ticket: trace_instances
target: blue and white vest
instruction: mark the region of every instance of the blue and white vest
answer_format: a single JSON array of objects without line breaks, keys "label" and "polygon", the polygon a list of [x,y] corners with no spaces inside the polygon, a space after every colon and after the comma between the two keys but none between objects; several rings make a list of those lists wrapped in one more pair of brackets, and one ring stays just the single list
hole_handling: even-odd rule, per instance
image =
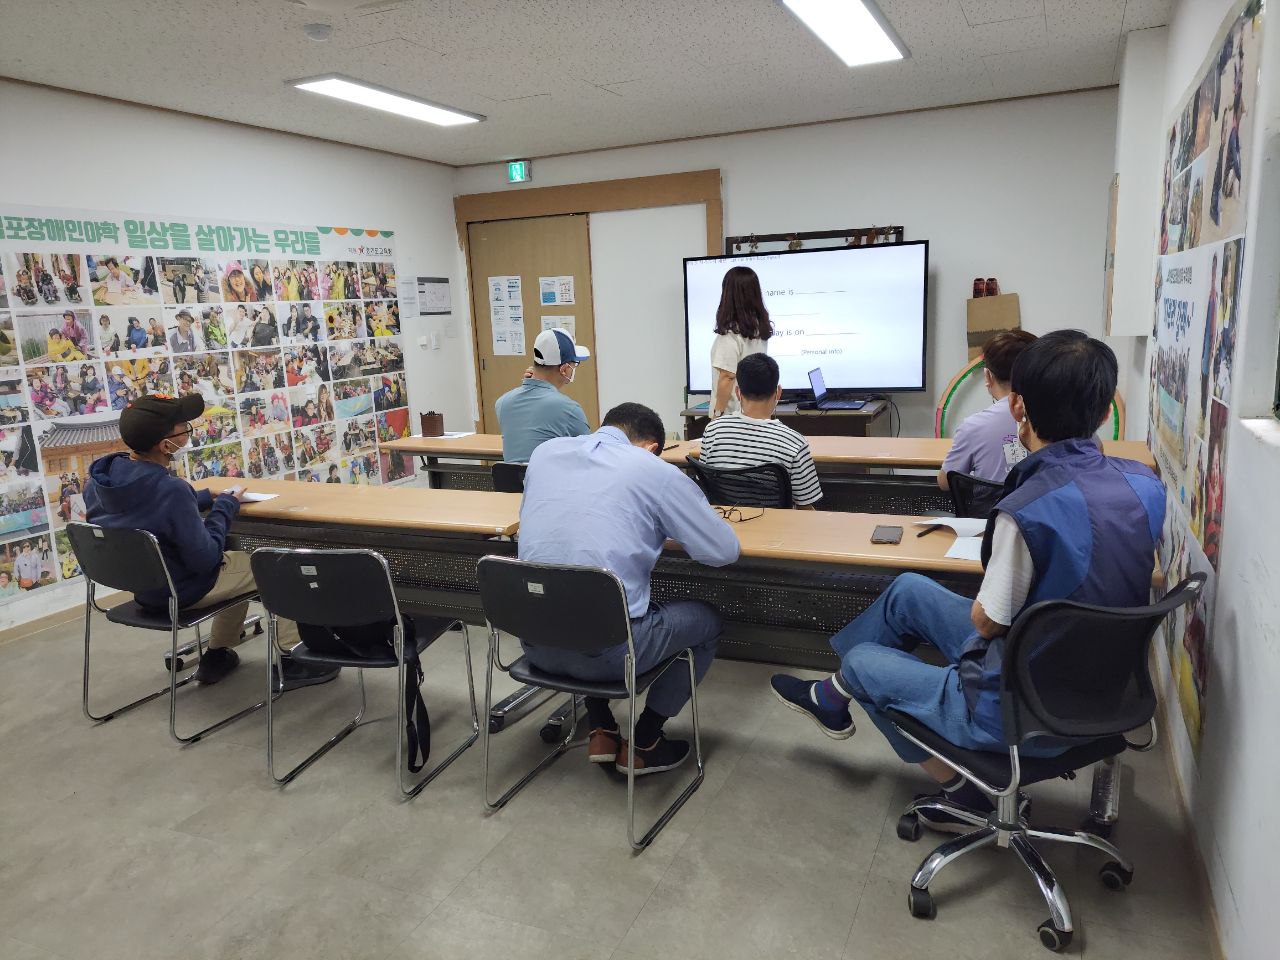
[{"label": "blue and white vest", "polygon": [[[1148,467],[1134,461],[1104,456],[1095,440],[1066,440],[1046,446],[1017,464],[1007,477],[1003,496],[988,520],[981,557],[984,569],[989,559],[996,517],[1001,511],[1016,521],[1033,562],[1034,575],[1025,605],[1052,599],[1068,599],[1105,606],[1140,606],[1149,602],[1155,548],[1161,534],[1165,510],[1165,486]],[[959,666],[960,681],[973,719],[992,735],[1002,735],[1003,726],[999,695],[1005,638],[985,639],[975,634],[964,649]]]}]

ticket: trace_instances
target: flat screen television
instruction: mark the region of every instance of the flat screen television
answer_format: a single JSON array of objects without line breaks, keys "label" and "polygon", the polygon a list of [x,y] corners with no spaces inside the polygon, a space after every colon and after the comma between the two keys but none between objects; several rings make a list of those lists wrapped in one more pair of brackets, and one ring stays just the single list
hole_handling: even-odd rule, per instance
[{"label": "flat screen television", "polygon": [[687,389],[691,393],[710,393],[712,386],[710,356],[723,276],[733,266],[748,266],[759,275],[765,303],[775,330],[767,351],[779,363],[782,389],[792,394],[810,390],[808,372],[819,366],[829,389],[836,392],[879,393],[925,390],[925,372],[928,241],[912,241],[896,244],[690,258],[684,260]]}]

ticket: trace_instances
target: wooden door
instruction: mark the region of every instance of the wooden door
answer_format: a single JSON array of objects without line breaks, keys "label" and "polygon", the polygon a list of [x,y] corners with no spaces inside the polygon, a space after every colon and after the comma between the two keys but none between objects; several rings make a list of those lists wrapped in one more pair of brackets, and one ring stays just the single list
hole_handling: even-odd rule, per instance
[{"label": "wooden door", "polygon": [[[592,358],[578,367],[574,382],[562,391],[581,405],[593,429],[599,422],[588,220],[587,215],[570,215],[473,223],[468,226],[469,261],[479,389],[482,432],[499,432],[495,408],[496,400],[520,383],[524,369],[533,362],[533,341],[541,331],[543,316],[573,316],[575,342],[591,350]],[[520,276],[524,324],[524,354],[511,355],[495,352],[490,277]],[[573,304],[542,305],[540,295],[539,278],[573,276],[575,292]]]}]

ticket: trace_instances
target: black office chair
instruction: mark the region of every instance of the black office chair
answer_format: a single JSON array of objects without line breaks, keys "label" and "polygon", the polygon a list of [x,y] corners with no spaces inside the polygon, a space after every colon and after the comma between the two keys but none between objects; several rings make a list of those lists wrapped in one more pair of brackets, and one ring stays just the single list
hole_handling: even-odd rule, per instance
[{"label": "black office chair", "polygon": [[954,471],[947,471],[947,477],[949,492],[952,500],[954,516],[959,517],[986,519],[1002,496],[1005,485],[978,477]]},{"label": "black office chair", "polygon": [[750,467],[723,469],[708,467],[698,457],[688,456],[686,460],[711,503],[726,506],[751,506],[790,509],[793,505],[790,477],[785,467],[774,462]]},{"label": "black office chair", "polygon": [[491,466],[492,487],[495,492],[510,493],[523,493],[527,463],[496,461]]},{"label": "black office chair", "polygon": [[[1181,583],[1157,604],[1136,608],[1108,608],[1062,600],[1035,603],[1018,616],[1006,637],[1000,699],[1008,754],[960,749],[908,714],[892,709],[884,711],[902,735],[964,776],[993,800],[997,809],[988,815],[941,798],[923,797],[912,802],[898,822],[898,837],[914,842],[921,832],[917,811],[929,810],[952,814],[976,828],[939,846],[924,860],[910,882],[908,906],[913,916],[929,919],[937,913],[928,887],[939,870],[958,857],[991,844],[1013,848],[1036,879],[1052,915],[1038,929],[1043,945],[1060,952],[1071,942],[1073,927],[1068,898],[1031,840],[1073,843],[1094,848],[1110,857],[1099,873],[1108,889],[1123,890],[1133,879],[1133,866],[1113,844],[1091,832],[1030,826],[1019,808],[1019,787],[1058,777],[1073,777],[1078,770],[1131,749],[1147,750],[1154,746],[1156,697],[1147,665],[1150,642],[1160,624],[1174,610],[1197,599],[1207,576],[1199,572]],[[1022,758],[1018,748],[1036,737],[1062,738],[1072,744],[1063,754],[1049,758]],[[1147,744],[1129,743],[1126,734],[1144,725],[1151,729]]]},{"label": "black office chair", "polygon": [[[440,617],[413,617],[414,643],[418,654],[454,626],[461,623],[470,699],[472,730],[470,737],[414,784],[407,783],[404,734],[407,718],[406,696],[409,680],[408,665],[417,658],[405,655],[404,624],[386,559],[376,551],[360,549],[313,550],[264,547],[253,552],[250,562],[268,620],[269,647],[273,652],[268,664],[268,686],[272,685],[271,660],[280,669],[276,638],[279,618],[324,628],[352,628],[391,625],[386,655],[361,655],[355,649],[341,655],[310,649],[305,640],[291,650],[291,659],[300,664],[356,667],[361,699],[359,711],[343,728],[284,775],[276,776],[274,764],[274,711],[269,703],[267,713],[267,753],[269,774],[278,785],[287,784],[361,725],[367,704],[363,670],[395,667],[398,671],[397,722],[395,729],[397,782],[403,798],[413,798],[476,741],[480,731],[467,627],[459,620]],[[429,738],[429,729],[416,731],[419,737]]]},{"label": "black office chair", "polygon": [[[204,655],[200,626],[225,610],[257,597],[252,591],[214,605],[195,609],[179,609],[173,582],[155,536],[147,531],[129,528],[109,528],[81,522],[69,522],[66,529],[74,553],[86,580],[86,593],[82,704],[86,718],[102,723],[164,695],[169,694],[169,729],[174,741],[184,744],[193,742],[265,706],[262,700],[188,736],[179,735],[176,728],[176,690],[193,681],[194,671],[179,679],[183,664],[178,638],[181,630],[195,629],[197,652]],[[92,617],[95,610],[112,622],[140,629],[169,632],[172,644],[167,659],[169,686],[98,716],[90,708],[90,652]],[[96,605],[96,586],[133,593],[161,591],[169,593],[168,610],[163,613],[148,609],[131,600],[106,609]]]},{"label": "black office chair", "polygon": [[[642,852],[703,782],[704,771],[697,706],[696,676],[692,651],[687,649],[661,662],[655,668],[638,676],[625,589],[617,575],[600,568],[537,564],[489,554],[478,563],[479,590],[490,633],[485,695],[486,716],[492,707],[492,679],[495,665],[522,684],[575,695],[574,706],[564,739],[529,772],[495,801],[489,800],[489,727],[484,731],[484,801],[487,809],[495,812],[571,746],[577,723],[576,695],[626,700],[628,705],[627,742],[634,746],[638,696],[678,661],[686,661],[691,688],[690,702],[697,772],[693,780],[637,842],[635,835],[634,790],[635,779],[634,748],[628,751],[627,780],[628,839],[634,851]],[[522,656],[507,667],[500,661],[499,630],[529,643],[592,655],[623,643],[627,646],[624,675],[618,682],[588,681],[541,671]]]}]

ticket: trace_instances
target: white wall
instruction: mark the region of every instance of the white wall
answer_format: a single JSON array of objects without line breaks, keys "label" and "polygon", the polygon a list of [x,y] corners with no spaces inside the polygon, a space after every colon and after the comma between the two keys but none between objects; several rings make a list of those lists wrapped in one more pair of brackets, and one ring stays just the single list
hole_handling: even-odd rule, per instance
[{"label": "white wall", "polygon": [[[595,319],[599,401],[601,416],[614,405],[628,401],[644,403],[660,414],[669,433],[684,434],[681,416],[685,389],[682,258],[706,254],[705,204],[694,204],[669,207],[590,214],[591,269]],[[682,320],[676,325],[668,321],[672,315]]]},{"label": "white wall", "polygon": [[[713,168],[722,169],[726,234],[903,224],[908,238],[931,240],[929,359],[925,394],[899,394],[904,433],[930,435],[936,395],[966,359],[966,303],[974,276],[998,276],[1004,290],[1021,294],[1023,326],[1035,333],[1068,326],[1102,332],[1102,258],[1113,164],[1117,97],[1113,89],[715,138],[535,160],[533,187]],[[459,194],[502,190],[502,167],[487,165],[460,169],[456,183]],[[683,337],[683,313],[674,310],[653,320]]]},{"label": "white wall", "polygon": [[[1198,765],[1182,723],[1164,656],[1159,658],[1169,714],[1164,725],[1207,869],[1224,952],[1232,960],[1263,960],[1277,956],[1273,926],[1274,854],[1280,847],[1280,825],[1272,809],[1280,788],[1280,766],[1276,764],[1275,735],[1280,726],[1280,600],[1280,505],[1274,485],[1280,474],[1280,423],[1270,416],[1280,324],[1280,286],[1275,265],[1280,259],[1280,176],[1280,46],[1275,11],[1269,10],[1264,19],[1255,140],[1248,203],[1249,239],[1245,257],[1240,308],[1242,335],[1237,343],[1226,471],[1224,524],[1201,748]],[[1161,126],[1165,129],[1201,67],[1224,19],[1236,6],[1235,0],[1180,0],[1169,24]],[[1146,407],[1146,379],[1135,377],[1129,397],[1131,411]],[[1153,262],[1147,262],[1133,280],[1150,284]],[[1145,356],[1146,341],[1138,341],[1137,356]],[[1158,145],[1152,165],[1161,163]],[[1158,190],[1160,173],[1152,174]]]},{"label": "white wall", "polygon": [[[399,273],[450,276],[454,281],[454,306],[467,303],[460,281],[452,204],[454,172],[451,168],[350,147],[205,120],[0,80],[0,112],[6,132],[0,139],[0,202],[301,223],[350,224],[396,230]],[[468,337],[464,310],[460,315],[458,340],[441,339],[442,350],[419,350],[416,337],[444,327],[443,318],[432,318],[431,326],[405,321],[406,370],[415,425],[417,410],[443,409],[449,429],[471,429],[470,369],[456,360]],[[82,596],[78,587],[50,589],[0,607],[0,629],[78,601]]]}]

